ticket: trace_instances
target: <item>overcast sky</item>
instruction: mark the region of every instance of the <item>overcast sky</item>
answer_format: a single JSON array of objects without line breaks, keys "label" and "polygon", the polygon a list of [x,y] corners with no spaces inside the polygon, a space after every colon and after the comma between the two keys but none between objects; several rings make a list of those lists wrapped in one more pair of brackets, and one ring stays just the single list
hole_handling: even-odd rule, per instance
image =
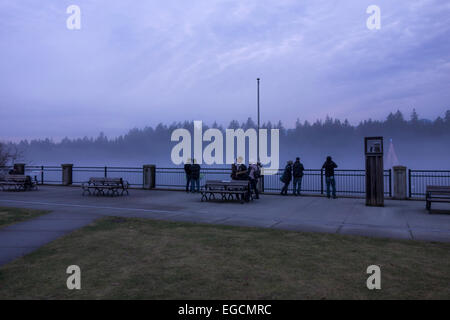
[{"label": "overcast sky", "polygon": [[[207,0],[143,0],[123,1],[101,0],[1,0],[0,5],[0,140],[52,137],[57,140],[63,137],[96,136],[102,130],[109,136],[119,135],[134,127],[188,120],[200,120],[228,124],[231,119],[244,121],[250,116],[256,118],[256,78],[261,77],[261,121],[283,121],[287,127],[293,126],[297,118],[311,121],[329,115],[355,123],[366,118],[382,119],[390,112],[399,109],[407,114],[415,107],[421,117],[434,118],[450,108],[450,2],[439,0],[338,0],[243,0],[229,1]],[[367,7],[374,4],[381,8],[381,30],[370,30],[366,27]],[[81,8],[81,30],[68,30],[66,8],[73,3]]]}]

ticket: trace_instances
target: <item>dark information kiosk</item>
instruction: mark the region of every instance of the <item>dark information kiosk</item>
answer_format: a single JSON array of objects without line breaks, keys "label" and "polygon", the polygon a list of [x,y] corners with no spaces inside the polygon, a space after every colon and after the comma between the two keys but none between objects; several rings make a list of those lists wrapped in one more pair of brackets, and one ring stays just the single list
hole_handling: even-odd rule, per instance
[{"label": "dark information kiosk", "polygon": [[366,137],[365,140],[366,176],[366,206],[384,206],[384,179],[383,156],[383,137]]}]

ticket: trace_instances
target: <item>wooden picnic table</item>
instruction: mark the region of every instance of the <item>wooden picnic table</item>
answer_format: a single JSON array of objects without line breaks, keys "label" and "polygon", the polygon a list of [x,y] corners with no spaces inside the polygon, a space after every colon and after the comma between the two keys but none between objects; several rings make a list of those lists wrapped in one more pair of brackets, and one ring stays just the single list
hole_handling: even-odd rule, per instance
[{"label": "wooden picnic table", "polygon": [[82,183],[81,188],[82,186],[83,194],[88,193],[89,195],[93,194],[98,196],[101,195],[108,195],[112,196],[119,195],[123,195],[124,193],[128,194],[129,183],[121,178],[113,178],[95,177],[91,177],[88,182]]},{"label": "wooden picnic table", "polygon": [[37,184],[32,180],[30,176],[26,175],[11,174],[7,174],[7,175],[1,177],[0,180],[0,188],[4,191],[18,191],[37,190]]},{"label": "wooden picnic table", "polygon": [[247,202],[253,199],[250,189],[249,181],[243,180],[207,180],[204,187],[201,191],[201,201],[214,200],[216,199],[216,194],[221,196],[220,200],[234,200],[234,197],[242,203]]}]

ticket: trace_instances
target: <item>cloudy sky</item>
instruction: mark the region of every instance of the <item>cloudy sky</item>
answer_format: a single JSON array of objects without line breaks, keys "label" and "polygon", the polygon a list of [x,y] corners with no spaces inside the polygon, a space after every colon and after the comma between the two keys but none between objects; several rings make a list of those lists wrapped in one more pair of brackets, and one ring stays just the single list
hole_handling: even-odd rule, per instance
[{"label": "cloudy sky", "polygon": [[[0,5],[0,140],[15,140],[26,138],[95,136],[102,130],[109,136],[119,135],[134,127],[188,120],[202,120],[210,124],[214,120],[227,125],[232,118],[244,121],[250,116],[256,118],[256,78],[261,77],[261,121],[282,121],[290,128],[297,118],[311,121],[329,115],[355,123],[366,118],[382,119],[390,112],[399,109],[407,114],[415,107],[421,117],[434,118],[450,108],[450,2],[439,0],[338,0],[227,0],[136,0],[130,1],[92,0],[1,0]],[[66,27],[67,7],[74,4],[81,8],[81,30],[70,30]],[[381,8],[381,30],[370,30],[366,27],[367,7],[374,4]]]}]

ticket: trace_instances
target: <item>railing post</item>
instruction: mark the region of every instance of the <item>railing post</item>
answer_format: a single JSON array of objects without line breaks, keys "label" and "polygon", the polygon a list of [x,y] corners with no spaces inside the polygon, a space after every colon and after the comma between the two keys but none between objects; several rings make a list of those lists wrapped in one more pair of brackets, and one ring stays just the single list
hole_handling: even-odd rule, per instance
[{"label": "railing post", "polygon": [[107,178],[107,166],[105,166],[104,169],[104,178]]},{"label": "railing post", "polygon": [[389,169],[389,197],[392,197],[392,169]]},{"label": "railing post", "polygon": [[408,169],[408,182],[409,198],[413,197],[412,196],[411,183],[411,169]]},{"label": "railing post", "polygon": [[62,169],[62,184],[65,185],[71,185],[73,180],[72,181],[73,173],[73,164],[63,164],[61,165]]},{"label": "railing post", "polygon": [[321,190],[321,191],[322,196],[324,192],[323,177],[323,169],[320,170],[320,174]]},{"label": "railing post", "polygon": [[407,198],[406,183],[406,167],[402,166],[395,166],[393,167],[394,173],[394,199],[402,199],[402,200]]},{"label": "railing post", "polygon": [[155,188],[156,184],[156,166],[154,165],[144,165],[143,168],[143,188],[146,189],[151,189]]},{"label": "railing post", "polygon": [[41,166],[41,185],[45,184],[44,183],[44,166]]}]

